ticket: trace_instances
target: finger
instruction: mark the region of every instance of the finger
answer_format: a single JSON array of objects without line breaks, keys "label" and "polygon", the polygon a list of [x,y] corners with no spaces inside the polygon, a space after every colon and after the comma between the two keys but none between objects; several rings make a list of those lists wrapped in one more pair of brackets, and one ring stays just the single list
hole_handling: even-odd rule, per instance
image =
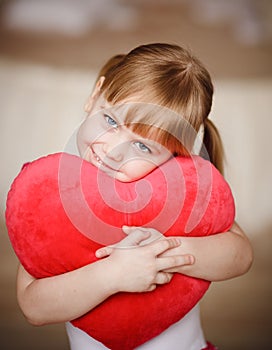
[{"label": "finger", "polygon": [[151,238],[149,242],[149,243],[155,240],[162,239],[160,238],[164,239],[163,238],[165,239],[165,237],[162,233],[157,230],[153,228],[149,228],[141,227],[141,230],[144,230],[150,232],[151,236]]},{"label": "finger", "polygon": [[139,244],[141,243],[150,237],[150,232],[146,231],[136,230],[135,231],[131,233],[124,239],[114,246],[116,248],[131,248],[137,246],[141,245]]},{"label": "finger", "polygon": [[169,249],[171,249],[177,247],[181,244],[181,240],[180,242],[179,238],[171,237],[171,238],[160,240],[153,244],[152,247],[153,251],[155,255],[156,256],[161,254]]},{"label": "finger", "polygon": [[123,225],[122,228],[123,232],[128,235],[135,230],[141,228],[136,226],[131,226]]},{"label": "finger", "polygon": [[123,232],[129,235],[130,234],[134,231],[137,230],[149,232],[154,236],[159,237],[164,237],[162,233],[157,230],[153,228],[138,226],[131,226],[123,225],[122,228]]},{"label": "finger", "polygon": [[153,285],[150,285],[150,287],[144,291],[149,292],[155,290],[157,286],[156,284],[151,284]]},{"label": "finger", "polygon": [[157,258],[156,261],[157,270],[159,271],[163,271],[165,270],[170,271],[171,268],[173,268],[185,265],[192,264],[191,259],[192,256],[188,255],[189,256],[179,255],[175,255],[177,256],[173,256]]},{"label": "finger", "polygon": [[129,237],[128,235],[128,240],[131,241],[132,244],[137,245],[138,245],[143,241],[149,238],[151,234],[149,231],[136,230],[136,231],[130,233]]},{"label": "finger", "polygon": [[172,273],[177,272],[177,267],[187,266],[192,265],[195,263],[195,257],[192,255],[185,255],[181,256],[183,257],[183,263],[180,265],[173,268],[165,269],[162,271],[165,272]]},{"label": "finger", "polygon": [[108,256],[113,252],[113,248],[111,247],[105,246],[107,247],[103,247],[99,249],[95,252],[95,256],[98,258],[102,258]]},{"label": "finger", "polygon": [[125,226],[125,224],[122,228],[123,231],[129,236],[133,234],[134,234],[135,231],[139,232],[148,232],[148,237],[147,237],[139,242],[136,243],[141,246],[149,244],[161,238],[165,238],[160,232],[153,228],[140,227],[136,226]]},{"label": "finger", "polygon": [[172,273],[164,272],[160,272],[156,274],[155,283],[158,284],[166,284],[170,282],[173,276],[173,274]]}]

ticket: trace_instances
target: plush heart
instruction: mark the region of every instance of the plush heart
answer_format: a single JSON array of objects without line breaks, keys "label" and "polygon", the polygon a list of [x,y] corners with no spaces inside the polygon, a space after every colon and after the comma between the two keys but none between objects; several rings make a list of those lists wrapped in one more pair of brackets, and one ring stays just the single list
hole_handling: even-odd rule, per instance
[{"label": "plush heart", "polygon": [[[234,219],[234,202],[229,186],[217,170],[208,162],[197,156],[182,158],[173,158],[142,179],[131,183],[122,183],[114,180],[81,158],[63,153],[60,153],[41,158],[24,166],[12,185],[7,198],[6,222],[11,242],[19,259],[28,272],[37,278],[60,274],[96,261],[95,251],[102,246],[115,243],[124,237],[121,228],[124,224],[156,228],[167,236],[203,236],[225,231],[231,227]],[[158,287],[153,292],[143,293],[119,293],[111,297],[90,312],[72,322],[72,323],[103,343],[110,349],[132,349],[152,338],[183,317],[201,298],[209,286],[210,282],[176,274],[170,283]]]}]

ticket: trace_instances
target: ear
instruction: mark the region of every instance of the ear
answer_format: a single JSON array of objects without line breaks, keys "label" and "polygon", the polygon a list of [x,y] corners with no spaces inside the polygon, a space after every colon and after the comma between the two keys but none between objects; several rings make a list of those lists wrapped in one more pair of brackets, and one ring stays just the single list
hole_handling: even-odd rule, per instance
[{"label": "ear", "polygon": [[93,104],[96,98],[99,96],[101,88],[105,79],[105,77],[103,76],[101,76],[96,83],[95,87],[92,93],[89,97],[84,107],[85,111],[85,112],[90,113],[91,109],[92,111]]}]

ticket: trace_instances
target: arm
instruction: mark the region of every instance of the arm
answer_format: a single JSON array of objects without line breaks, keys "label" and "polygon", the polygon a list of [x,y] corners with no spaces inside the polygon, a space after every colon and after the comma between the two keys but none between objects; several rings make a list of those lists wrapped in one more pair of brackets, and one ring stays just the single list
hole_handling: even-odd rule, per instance
[{"label": "arm", "polygon": [[251,244],[249,240],[243,231],[237,223],[234,223],[231,229],[227,232],[204,237],[180,237],[181,241],[181,245],[173,250],[163,253],[163,256],[168,256],[172,254],[192,254],[195,259],[194,264],[181,266],[177,268],[168,270],[167,271],[182,273],[189,276],[206,279],[212,281],[220,281],[232,278],[245,274],[249,269],[253,261],[253,252]]},{"label": "arm", "polygon": [[[173,273],[181,273],[186,275],[211,281],[218,281],[225,280],[239,276],[247,272],[253,261],[253,251],[249,240],[238,224],[234,223],[232,227],[228,232],[202,237],[178,237],[181,241],[181,245],[165,252],[161,256],[181,255],[184,259],[183,264],[177,267],[165,271]],[[148,231],[152,232],[152,236],[163,237],[159,232],[151,228],[125,227],[124,232],[130,235],[134,231]],[[97,256],[102,257],[111,254],[111,248],[107,247],[97,251]]]},{"label": "arm", "polygon": [[[67,321],[77,317],[85,313],[87,309],[93,308],[108,297],[116,292],[110,281],[111,276],[106,274],[109,272],[106,261],[83,267],[72,272],[57,276],[39,279],[34,278],[20,265],[18,270],[17,281],[17,297],[19,305],[29,323],[36,325],[40,325]],[[93,281],[93,280],[95,280],[95,287]]]},{"label": "arm", "polygon": [[[35,325],[40,325],[68,321],[84,314],[99,304],[110,296],[120,291],[135,292],[139,292],[150,291],[156,288],[157,284],[169,283],[173,274],[161,271],[174,266],[182,264],[182,257],[159,257],[161,253],[169,249],[176,247],[180,244],[178,238],[165,240],[157,241],[147,245],[135,248],[127,249],[115,249],[109,257],[78,269],[77,270],[53,277],[39,279],[35,279],[26,272],[24,268],[20,266],[18,271],[17,286],[17,294],[19,305],[28,321]],[[146,239],[146,233],[143,233],[143,239]]]}]

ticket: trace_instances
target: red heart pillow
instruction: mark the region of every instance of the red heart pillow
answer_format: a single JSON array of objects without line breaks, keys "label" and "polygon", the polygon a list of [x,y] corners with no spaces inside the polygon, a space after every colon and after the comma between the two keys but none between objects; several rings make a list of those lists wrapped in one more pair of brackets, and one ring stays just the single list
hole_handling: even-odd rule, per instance
[{"label": "red heart pillow", "polygon": [[[11,242],[19,259],[28,272],[37,278],[60,274],[77,268],[97,260],[93,253],[103,245],[115,243],[124,237],[120,227],[126,225],[154,227],[166,235],[204,236],[229,230],[234,220],[234,203],[230,188],[218,171],[208,162],[197,156],[182,158],[173,158],[142,179],[131,183],[121,183],[109,177],[81,158],[63,153],[47,156],[25,165],[13,183],[9,192],[7,201],[6,222]],[[143,293],[121,293],[114,295],[87,314],[73,321],[73,324],[103,343],[111,349],[132,349],[152,338],[183,317],[201,298],[209,286],[210,282],[176,274],[170,284],[159,286],[153,292]]]}]

